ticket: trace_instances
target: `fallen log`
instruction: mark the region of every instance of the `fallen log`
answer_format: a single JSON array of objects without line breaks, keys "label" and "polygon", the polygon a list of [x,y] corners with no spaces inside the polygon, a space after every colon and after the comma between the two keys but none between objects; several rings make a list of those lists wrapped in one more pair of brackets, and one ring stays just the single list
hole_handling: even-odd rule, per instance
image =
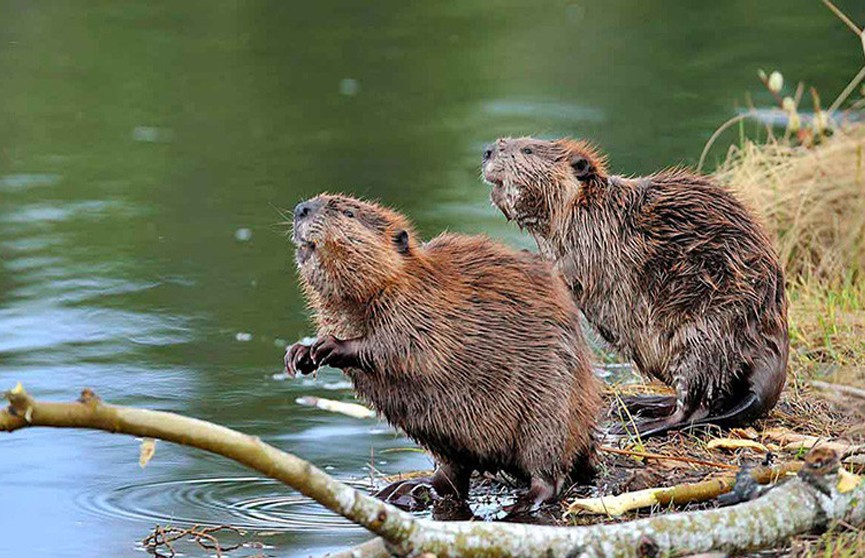
[{"label": "fallen log", "polygon": [[[804,468],[803,473],[753,501],[721,509],[664,515],[619,524],[578,527],[564,527],[478,522],[440,522],[417,518],[345,485],[304,460],[270,446],[257,438],[215,424],[174,414],[105,404],[88,389],[75,403],[40,402],[32,398],[20,385],[5,394],[10,407],[0,412],[0,431],[10,432],[29,427],[87,428],[169,441],[220,454],[282,482],[381,537],[388,552],[401,556],[419,556],[430,553],[442,558],[452,556],[500,558],[515,556],[584,557],[665,555],[680,556],[714,550],[735,553],[776,546],[795,535],[825,529],[840,522],[855,526],[865,525],[865,483],[858,479],[839,490],[837,456],[833,466],[824,456]],[[370,550],[381,551],[379,543],[370,543]]]}]

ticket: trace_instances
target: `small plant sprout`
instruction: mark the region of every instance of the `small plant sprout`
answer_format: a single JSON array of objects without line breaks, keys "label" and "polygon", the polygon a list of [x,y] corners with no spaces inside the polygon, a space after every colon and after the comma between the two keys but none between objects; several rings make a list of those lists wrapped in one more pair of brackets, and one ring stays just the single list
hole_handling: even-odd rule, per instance
[{"label": "small plant sprout", "polygon": [[787,96],[783,98],[781,105],[782,108],[787,114],[788,119],[787,124],[787,133],[794,133],[798,132],[801,126],[801,120],[797,111],[796,101],[791,97]]},{"label": "small plant sprout", "polygon": [[796,112],[791,112],[788,117],[788,121],[787,128],[791,133],[795,133],[799,131],[801,127],[801,120],[799,114]]},{"label": "small plant sprout", "polygon": [[780,95],[780,92],[783,87],[784,81],[783,75],[776,70],[771,72],[768,76],[764,70],[760,69],[757,73],[760,80],[766,88],[775,98],[780,107],[782,103],[782,99]]},{"label": "small plant sprout", "polygon": [[781,90],[783,86],[784,81],[783,77],[781,73],[777,71],[773,71],[769,76],[767,82],[767,86],[769,90],[773,93],[778,94]]},{"label": "small plant sprout", "polygon": [[829,129],[830,125],[830,121],[826,112],[822,110],[819,95],[815,88],[811,87],[811,92],[814,105],[814,116],[812,122],[812,128],[815,138],[824,136]]}]

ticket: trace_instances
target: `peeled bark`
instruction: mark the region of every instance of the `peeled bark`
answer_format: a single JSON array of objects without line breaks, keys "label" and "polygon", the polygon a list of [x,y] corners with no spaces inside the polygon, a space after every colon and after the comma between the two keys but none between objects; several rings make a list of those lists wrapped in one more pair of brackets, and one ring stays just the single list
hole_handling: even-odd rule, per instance
[{"label": "peeled bark", "polygon": [[[9,432],[32,426],[95,429],[166,440],[223,455],[284,483],[380,536],[389,552],[403,556],[419,556],[428,552],[440,557],[456,556],[493,558],[513,556],[586,557],[665,555],[678,556],[710,551],[741,552],[778,545],[795,535],[822,529],[839,520],[855,526],[865,525],[865,483],[860,480],[843,492],[837,488],[837,470],[809,469],[809,474],[796,477],[755,500],[729,508],[665,515],[620,524],[579,527],[563,527],[475,522],[442,522],[420,519],[340,483],[306,461],[272,447],[259,439],[214,424],[173,414],[103,404],[92,392],[85,391],[78,403],[48,403],[35,401],[19,386],[6,394],[11,406],[0,413],[0,430]],[[382,552],[378,543],[370,543],[369,549]]]},{"label": "peeled bark", "polygon": [[[733,490],[737,479],[735,474],[693,483],[683,484],[667,487],[658,487],[629,492],[610,497],[602,497],[575,499],[569,505],[566,513],[573,514],[584,512],[614,516],[618,516],[630,511],[656,505],[665,506],[707,501]],[[750,472],[755,482],[765,484],[777,481],[784,476],[797,473],[802,466],[802,462],[792,462],[776,468],[762,467]]]}]

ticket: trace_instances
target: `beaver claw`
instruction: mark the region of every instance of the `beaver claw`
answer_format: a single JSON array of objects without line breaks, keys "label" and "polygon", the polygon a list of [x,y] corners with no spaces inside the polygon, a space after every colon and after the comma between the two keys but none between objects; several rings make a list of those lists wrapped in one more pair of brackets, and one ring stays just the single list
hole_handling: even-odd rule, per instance
[{"label": "beaver claw", "polygon": [[284,359],[286,373],[291,377],[295,377],[297,373],[308,374],[312,372],[318,367],[311,358],[311,347],[300,343],[296,343],[290,347],[286,352]]}]

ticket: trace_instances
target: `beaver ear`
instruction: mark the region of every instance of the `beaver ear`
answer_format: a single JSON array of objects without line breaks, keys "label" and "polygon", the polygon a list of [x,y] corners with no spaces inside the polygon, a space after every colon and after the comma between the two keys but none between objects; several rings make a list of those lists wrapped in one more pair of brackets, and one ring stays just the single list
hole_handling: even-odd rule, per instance
[{"label": "beaver ear", "polygon": [[573,170],[576,177],[581,180],[586,178],[592,174],[594,170],[590,162],[584,157],[580,155],[576,155],[570,159],[570,165]]},{"label": "beaver ear", "polygon": [[409,247],[409,236],[407,230],[399,229],[394,235],[394,242],[396,246],[398,251],[403,254],[408,253]]}]

